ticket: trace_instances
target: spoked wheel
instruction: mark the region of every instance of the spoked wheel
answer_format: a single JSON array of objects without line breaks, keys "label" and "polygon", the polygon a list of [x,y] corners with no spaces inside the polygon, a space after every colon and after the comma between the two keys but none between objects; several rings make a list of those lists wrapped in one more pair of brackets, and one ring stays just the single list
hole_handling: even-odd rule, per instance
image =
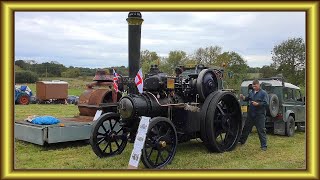
[{"label": "spoked wheel", "polygon": [[206,142],[207,144],[208,140],[206,132],[206,116],[208,108],[210,103],[214,98],[215,95],[219,94],[219,91],[215,91],[209,95],[206,99],[202,106],[201,110],[200,127],[201,125],[200,129],[201,139],[205,144]]},{"label": "spoked wheel", "polygon": [[30,101],[29,96],[26,94],[21,94],[18,99],[19,103],[20,104],[24,105],[28,105]]},{"label": "spoked wheel", "polygon": [[148,130],[146,138],[145,145],[142,151],[142,161],[146,168],[161,168],[170,163],[173,159],[176,152],[177,140],[177,135],[176,130],[174,126],[170,120],[164,117],[156,117],[151,120]]},{"label": "spoked wheel", "polygon": [[96,155],[101,158],[104,157],[108,157],[119,154],[123,151],[126,146],[127,142],[127,134],[123,129],[119,122],[120,118],[119,114],[115,113],[106,113],[99,117],[92,130],[90,139],[90,143],[93,150]]},{"label": "spoked wheel", "polygon": [[242,116],[240,106],[238,101],[234,95],[229,92],[220,91],[214,96],[213,96],[211,101],[208,106],[205,121],[206,128],[205,133],[207,137],[207,141],[205,144],[210,151],[219,152],[230,151],[234,149],[240,137],[242,125]]}]

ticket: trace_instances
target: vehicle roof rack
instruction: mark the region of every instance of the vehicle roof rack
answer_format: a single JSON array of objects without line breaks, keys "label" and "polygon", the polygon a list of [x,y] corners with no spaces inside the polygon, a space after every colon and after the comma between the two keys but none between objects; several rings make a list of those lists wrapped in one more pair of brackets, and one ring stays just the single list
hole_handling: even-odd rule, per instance
[{"label": "vehicle roof rack", "polygon": [[[262,80],[275,80],[284,81],[284,78],[282,77],[272,77],[268,78],[257,78],[255,79]],[[255,80],[251,78],[249,79],[244,79],[244,81]]]}]

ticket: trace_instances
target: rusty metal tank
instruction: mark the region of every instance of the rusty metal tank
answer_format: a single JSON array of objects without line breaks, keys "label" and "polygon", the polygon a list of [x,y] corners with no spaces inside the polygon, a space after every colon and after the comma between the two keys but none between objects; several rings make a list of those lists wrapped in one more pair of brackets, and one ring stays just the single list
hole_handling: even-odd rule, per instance
[{"label": "rusty metal tank", "polygon": [[92,83],[87,84],[87,89],[80,95],[79,100],[78,108],[80,113],[80,116],[94,116],[97,110],[101,110],[106,111],[111,109],[109,108],[116,106],[115,104],[117,103],[121,96],[120,92],[116,93],[112,87],[113,85],[113,76],[110,70],[107,73],[105,70],[99,69],[96,72],[95,76]]}]

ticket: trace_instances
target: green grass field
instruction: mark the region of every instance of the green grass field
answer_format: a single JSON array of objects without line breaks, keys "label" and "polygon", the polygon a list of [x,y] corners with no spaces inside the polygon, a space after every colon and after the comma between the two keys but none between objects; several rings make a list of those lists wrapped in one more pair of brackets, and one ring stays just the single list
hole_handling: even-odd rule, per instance
[{"label": "green grass field", "polygon": [[[234,151],[222,153],[212,153],[208,152],[204,145],[196,140],[184,143],[178,145],[177,152],[172,163],[165,168],[171,169],[196,169],[200,168],[227,169],[277,169],[290,168],[288,169],[306,168],[305,139],[305,134],[297,132],[294,137],[289,137],[273,135],[268,135],[268,150],[264,152],[260,150],[260,146],[258,136],[255,129],[245,145],[237,146]],[[51,144],[48,146],[40,146],[17,140],[15,143],[15,168],[30,169],[36,168],[63,169],[126,169],[128,164],[133,145],[128,143],[127,147],[121,155],[103,159],[98,158],[93,152],[90,145],[85,141],[71,142],[55,144]],[[30,115],[51,115],[57,117],[71,117],[78,114],[78,108],[74,105],[47,105],[31,104],[26,106],[18,105],[15,106],[15,120],[21,120]],[[142,162],[140,165],[143,168]]]}]

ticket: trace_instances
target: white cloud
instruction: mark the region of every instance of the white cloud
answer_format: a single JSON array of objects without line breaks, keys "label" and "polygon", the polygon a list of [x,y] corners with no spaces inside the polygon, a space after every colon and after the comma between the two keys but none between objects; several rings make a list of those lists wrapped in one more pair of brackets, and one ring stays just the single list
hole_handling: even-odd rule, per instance
[{"label": "white cloud", "polygon": [[[223,51],[233,51],[237,52],[247,59],[250,66],[263,66],[271,63],[271,57],[270,53],[274,45],[290,37],[305,37],[305,12],[142,12],[144,20],[142,27],[141,44],[141,48],[156,52],[161,56],[167,56],[170,50],[182,50],[191,55],[197,48],[217,45],[223,47]],[[56,58],[55,60],[67,65],[92,67],[100,64],[104,66],[121,65],[127,65],[128,41],[128,26],[126,20],[127,16],[127,12],[15,12],[15,58],[22,57],[32,59],[40,60]]]},{"label": "white cloud", "polygon": [[269,55],[246,55],[245,54],[244,59],[247,60],[249,66],[252,67],[261,67],[265,65],[270,65],[272,63],[271,54]]},{"label": "white cloud", "polygon": [[117,27],[117,25],[113,24],[106,25],[106,24],[87,22],[83,22],[75,21],[71,19],[67,20],[63,19],[57,19],[51,18],[47,16],[39,17],[29,19],[24,19],[16,21],[16,32],[22,31],[31,33],[36,34],[46,35],[46,37],[51,39],[70,40],[80,40],[103,41],[107,41],[114,44],[125,43],[125,39],[121,37],[113,36],[113,34],[108,35],[108,33],[104,33],[101,29],[110,29],[113,25],[113,29]]},{"label": "white cloud", "polygon": [[200,23],[209,23],[214,24],[220,26],[241,27],[243,27],[249,25],[254,21],[256,16],[254,13],[248,12],[206,12],[202,13],[196,12],[192,12],[191,15],[196,18],[192,21],[197,21]]}]

